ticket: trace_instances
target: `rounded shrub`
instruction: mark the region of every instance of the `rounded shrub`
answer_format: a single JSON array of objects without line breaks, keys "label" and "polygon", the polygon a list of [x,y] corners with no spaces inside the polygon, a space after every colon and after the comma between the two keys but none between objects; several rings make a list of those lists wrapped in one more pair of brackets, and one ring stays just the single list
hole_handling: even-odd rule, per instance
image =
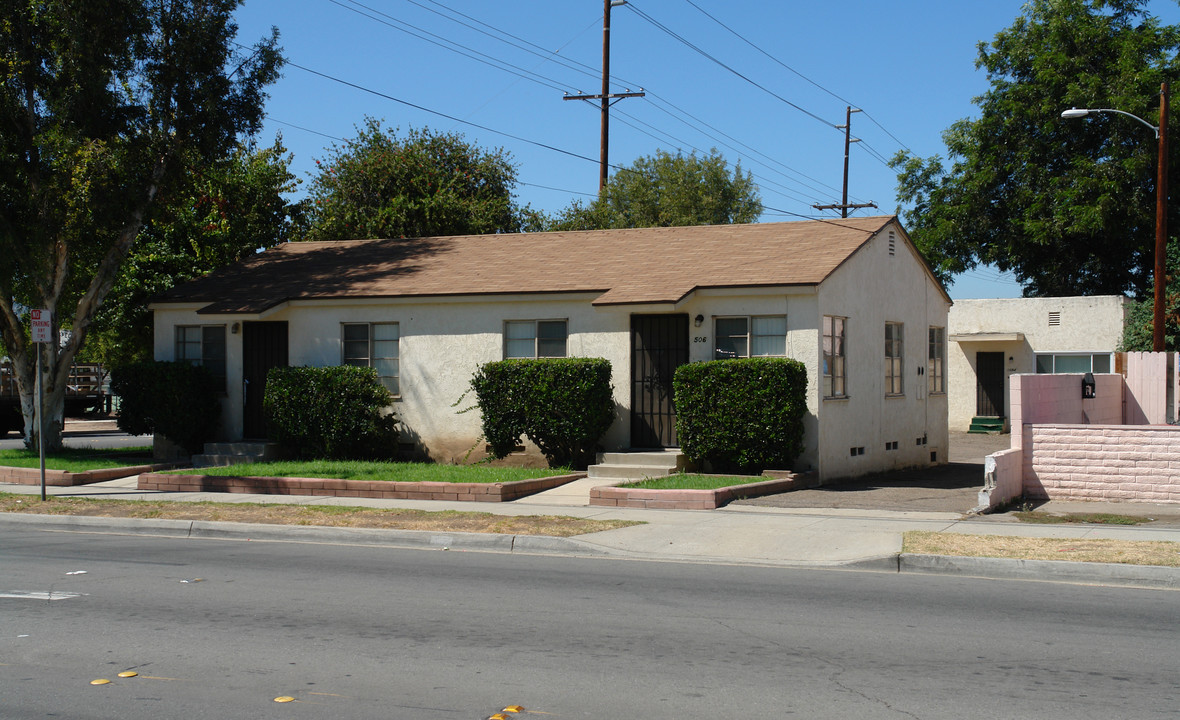
[{"label": "rounded shrub", "polygon": [[599,440],[614,421],[615,409],[610,381],[612,368],[608,360],[598,358],[546,358],[542,359],[513,359],[483,364],[471,381],[482,416],[482,427],[493,457],[502,458],[513,452],[523,434],[537,446],[551,467],[585,468],[595,460]]},{"label": "rounded shrub", "polygon": [[706,462],[717,472],[761,473],[764,469],[789,469],[803,448],[803,419],[807,410],[806,396],[807,376],[805,366],[797,360],[781,358],[750,358],[692,363],[678,367],[673,382],[677,421],[677,434],[682,450],[692,462]]},{"label": "rounded shrub", "polygon": [[330,459],[390,459],[396,455],[398,446],[396,416],[388,410],[393,398],[380,382],[375,369],[355,366],[333,366],[329,367],[276,367],[269,370],[264,400],[269,439],[279,444],[288,455],[299,458]]},{"label": "rounded shrub", "polygon": [[185,362],[144,362],[112,369],[111,392],[120,397],[117,425],[123,431],[133,435],[159,434],[191,453],[199,452],[204,444],[215,436],[221,413],[220,397],[224,391],[219,382],[205,367]]}]

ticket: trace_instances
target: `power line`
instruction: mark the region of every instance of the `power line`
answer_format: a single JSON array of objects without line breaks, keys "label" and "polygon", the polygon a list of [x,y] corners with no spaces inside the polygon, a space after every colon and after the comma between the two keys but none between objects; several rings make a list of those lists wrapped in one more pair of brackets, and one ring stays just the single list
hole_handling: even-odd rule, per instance
[{"label": "power line", "polygon": [[[818,89],[847,105],[859,107],[859,105],[848,100],[798,71],[740,34],[703,9],[693,0],[684,0],[690,5],[718,25],[777,64]],[[865,116],[875,125],[884,132],[902,148],[908,151],[908,147],[867,112],[861,109]],[[882,156],[873,151],[873,155],[885,162]]]},{"label": "power line", "polygon": [[[596,69],[589,65],[576,60],[558,55],[558,51],[551,51],[532,42],[472,17],[434,0],[426,0],[432,4],[473,22],[494,32],[512,39],[536,49],[530,50],[515,43],[509,42],[490,33],[463,22],[454,19],[436,10],[432,10],[416,0],[405,0],[409,3],[488,36],[499,41],[548,60],[556,61],[568,68],[586,75],[594,79],[598,79],[598,73]],[[595,20],[589,27],[593,27],[599,20]]]},{"label": "power line", "polygon": [[355,7],[351,7],[338,0],[328,0],[328,2],[421,40],[481,63],[558,91],[564,91],[565,87],[559,84],[554,80],[452,41],[413,25],[396,19],[385,13],[354,2],[357,6],[376,15],[371,15]]},{"label": "power line", "polygon": [[759,89],[800,112],[832,128],[836,128],[836,124],[826,120],[820,116],[785,98],[743,74],[686,39],[633,5],[629,3],[623,6],[628,8],[657,28],[704,57],[753,86]]},{"label": "power line", "polygon": [[[471,127],[493,133],[497,135],[587,161],[597,163],[598,160],[550,145],[475,123],[435,110],[393,96],[298,64],[288,60],[285,64],[303,71],[376,96],[440,117]],[[620,168],[612,165],[616,170]]]}]

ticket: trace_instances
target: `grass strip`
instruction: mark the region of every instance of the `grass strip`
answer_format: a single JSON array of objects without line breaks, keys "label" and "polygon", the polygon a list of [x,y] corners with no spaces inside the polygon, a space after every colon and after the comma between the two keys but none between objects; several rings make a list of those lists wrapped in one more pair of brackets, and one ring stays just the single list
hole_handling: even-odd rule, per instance
[{"label": "grass strip", "polygon": [[763,482],[771,479],[763,476],[742,476],[710,475],[691,473],[677,473],[663,477],[651,478],[618,486],[626,488],[653,489],[688,490],[713,490],[721,488]]},{"label": "grass strip", "polygon": [[498,467],[486,465],[455,465],[424,463],[316,460],[312,461],[272,461],[242,464],[225,467],[215,467],[169,471],[176,474],[198,474],[215,476],[324,478],[350,480],[417,482],[488,483],[508,482],[569,474],[569,469]]},{"label": "grass strip", "polygon": [[[153,462],[151,447],[133,447],[129,448],[66,448],[46,455],[46,469],[72,472],[84,472],[93,470],[149,464]],[[0,466],[31,468],[40,468],[39,452],[21,448],[0,450]]]},{"label": "grass strip", "polygon": [[1051,538],[986,535],[971,535],[924,531],[907,531],[903,537],[903,553],[1038,560],[1054,560],[1176,567],[1180,567],[1180,543],[1167,541],[1130,541],[1126,540]]},{"label": "grass strip", "polygon": [[433,511],[369,508],[356,506],[154,501],[51,497],[43,502],[34,495],[0,493],[0,512],[59,515],[204,521],[220,521],[286,525],[417,530],[568,537],[641,524],[631,521],[585,519],[563,516],[507,516],[481,512]]},{"label": "grass strip", "polygon": [[1042,524],[1096,524],[1130,526],[1152,522],[1153,518],[1142,516],[1131,516],[1107,513],[1072,513],[1060,514],[1032,511],[1021,511],[1010,513],[1022,522]]}]

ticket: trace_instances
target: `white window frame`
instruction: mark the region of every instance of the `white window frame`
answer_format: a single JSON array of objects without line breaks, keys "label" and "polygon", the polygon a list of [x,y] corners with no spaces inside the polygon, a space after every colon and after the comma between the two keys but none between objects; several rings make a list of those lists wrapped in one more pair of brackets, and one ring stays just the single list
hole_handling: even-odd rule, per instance
[{"label": "white window frame", "polygon": [[[521,320],[505,320],[503,328],[503,341],[502,350],[504,359],[568,358],[569,324],[568,318],[549,318],[551,319]],[[561,351],[558,355],[552,347],[545,347],[558,339],[556,335],[545,335],[544,331],[552,332],[560,324],[563,331],[561,338]],[[524,346],[525,341],[531,341],[531,350],[525,355],[519,348]],[[523,331],[528,330],[531,324],[530,334],[519,334]]]},{"label": "white window frame", "polygon": [[946,327],[930,326],[928,332],[928,365],[926,371],[928,382],[928,393],[933,394],[946,394],[946,358],[947,354],[946,333]]},{"label": "white window frame", "polygon": [[[831,315],[825,315],[822,329],[823,389],[825,398],[847,398],[847,317]],[[838,324],[839,334],[835,333]]]},{"label": "white window frame", "polygon": [[[786,357],[787,318],[786,314],[765,314],[761,315],[743,315],[715,316],[713,327],[714,331],[713,354],[714,359],[730,359],[756,357]],[[729,338],[744,338],[745,354],[735,354],[732,358],[728,356],[724,357],[718,355],[722,351],[719,345],[719,341],[722,337]],[[754,347],[758,338],[773,338],[782,340],[782,353],[760,352],[754,355]],[[721,321],[744,320],[745,324],[745,332],[741,334],[727,334],[723,336],[717,329]],[[756,320],[781,320],[783,331],[781,335],[777,333],[755,332]]]},{"label": "white window frame", "polygon": [[[226,326],[222,325],[174,325],[174,356],[175,360],[203,366],[209,369],[210,373],[221,383],[222,390],[224,390],[226,378],[226,340],[225,336]],[[219,340],[213,342],[209,336],[218,332],[220,336]],[[196,331],[197,338],[187,338],[190,331]],[[215,354],[214,349],[220,345],[220,355]],[[197,352],[191,353],[187,351],[195,347]]]},{"label": "white window frame", "polygon": [[899,322],[885,322],[885,338],[884,372],[885,392],[886,396],[904,396],[904,324]]},{"label": "white window frame", "polygon": [[[378,380],[396,397],[400,397],[400,324],[396,322],[341,322],[341,365],[351,365],[376,368],[378,372]],[[365,338],[348,338],[349,328],[365,328]],[[364,356],[354,353],[350,355],[350,344],[354,345],[365,342],[365,352]],[[378,334],[387,334],[391,329],[394,337],[377,337]],[[384,332],[379,333],[375,328],[385,328]]]}]

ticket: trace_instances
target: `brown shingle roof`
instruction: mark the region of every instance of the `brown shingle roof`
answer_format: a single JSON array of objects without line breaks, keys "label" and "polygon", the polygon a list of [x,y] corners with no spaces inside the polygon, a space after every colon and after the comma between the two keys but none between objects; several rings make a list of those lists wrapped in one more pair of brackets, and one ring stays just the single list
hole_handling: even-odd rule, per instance
[{"label": "brown shingle roof", "polygon": [[895,219],[891,215],[828,221],[423,238],[419,239],[286,243],[174,289],[157,298],[157,302],[207,302],[201,313],[257,313],[292,299],[359,297],[403,297],[526,293],[597,292],[596,304],[672,303],[699,288],[813,285],[821,282],[877,232]]}]

